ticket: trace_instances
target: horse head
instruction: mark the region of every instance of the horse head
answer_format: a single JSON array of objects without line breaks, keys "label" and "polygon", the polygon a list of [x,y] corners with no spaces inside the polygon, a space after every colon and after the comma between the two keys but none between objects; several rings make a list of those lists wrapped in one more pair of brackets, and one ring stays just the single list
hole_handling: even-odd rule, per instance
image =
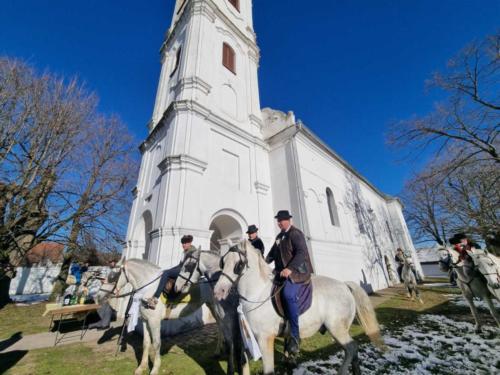
[{"label": "horse head", "polygon": [[221,264],[222,272],[220,277],[214,288],[214,294],[217,300],[221,301],[227,298],[232,287],[237,285],[237,284],[249,266],[249,255],[248,248],[252,246],[248,240],[242,240],[240,243],[229,248],[225,254],[221,258]]},{"label": "horse head", "polygon": [[180,293],[184,294],[189,292],[190,287],[200,279],[203,273],[200,269],[200,259],[201,249],[196,250],[188,253],[185,256],[181,269],[174,286],[174,290],[176,293]]}]

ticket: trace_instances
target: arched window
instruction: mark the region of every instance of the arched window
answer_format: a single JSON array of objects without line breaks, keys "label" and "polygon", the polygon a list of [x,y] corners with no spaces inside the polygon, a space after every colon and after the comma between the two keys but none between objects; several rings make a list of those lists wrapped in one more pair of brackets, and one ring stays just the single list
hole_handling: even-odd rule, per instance
[{"label": "arched window", "polygon": [[177,49],[175,64],[173,69],[170,75],[171,78],[174,75],[178,68],[180,63],[182,49],[179,45],[178,51]]},{"label": "arched window", "polygon": [[361,210],[358,203],[355,203],[355,211],[356,217],[358,224],[360,232],[361,233],[366,233],[365,227],[363,221]]},{"label": "arched window", "polygon": [[236,70],[235,68],[236,64],[235,59],[235,53],[233,49],[226,43],[224,43],[223,46],[223,57],[222,62],[224,66],[234,74],[236,74]]},{"label": "arched window", "polygon": [[229,2],[233,5],[236,10],[240,11],[239,2],[239,0],[229,0]]},{"label": "arched window", "polygon": [[338,212],[337,208],[332,191],[328,186],[326,190],[327,201],[329,212],[331,223],[334,226],[338,226],[340,225],[338,216]]}]

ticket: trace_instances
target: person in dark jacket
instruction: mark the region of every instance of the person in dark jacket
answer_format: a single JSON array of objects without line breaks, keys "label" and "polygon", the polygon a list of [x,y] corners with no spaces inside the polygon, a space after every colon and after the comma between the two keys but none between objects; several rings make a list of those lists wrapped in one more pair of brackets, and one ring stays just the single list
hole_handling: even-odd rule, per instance
[{"label": "person in dark jacket", "polygon": [[264,253],[265,249],[264,244],[260,238],[258,236],[258,228],[254,225],[250,225],[248,228],[247,232],[248,238],[254,248],[259,249],[264,257]]},{"label": "person in dark jacket", "polygon": [[304,234],[297,228],[293,226],[290,219],[293,218],[288,211],[283,210],[278,212],[275,218],[281,231],[277,236],[275,242],[266,258],[267,263],[275,262],[275,275],[278,280],[284,280],[284,286],[281,293],[285,304],[287,317],[290,323],[291,332],[291,336],[287,343],[287,351],[292,354],[297,354],[300,350],[299,315],[297,296],[300,287],[302,283],[309,282],[313,271]]},{"label": "person in dark jacket", "polygon": [[[169,278],[176,279],[181,271],[184,258],[179,264],[171,268],[164,271],[160,279],[157,289],[152,297],[145,300],[147,307],[151,309],[155,309],[162,292],[167,284]],[[192,245],[193,240],[193,236],[189,235],[185,235],[181,238],[181,242],[184,254],[197,249]]]}]

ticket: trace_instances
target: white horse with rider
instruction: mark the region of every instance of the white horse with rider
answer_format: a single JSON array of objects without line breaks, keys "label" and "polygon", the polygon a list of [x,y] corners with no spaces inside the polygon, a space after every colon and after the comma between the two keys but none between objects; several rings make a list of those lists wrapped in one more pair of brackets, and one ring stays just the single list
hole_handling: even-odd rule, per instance
[{"label": "white horse with rider", "polygon": [[500,301],[500,259],[484,250],[476,248],[474,244],[467,246],[466,237],[463,238],[455,236],[449,241],[455,248],[444,247],[441,251],[441,258],[440,263],[441,267],[445,272],[452,268],[456,271],[457,277],[457,283],[470,309],[476,324],[475,331],[480,333],[481,329],[481,322],[474,302],[474,298],[478,298],[482,300],[486,303],[491,314],[496,323],[500,328],[500,316],[493,303],[493,299]]},{"label": "white horse with rider", "polygon": [[[274,374],[274,342],[276,337],[289,334],[283,331],[284,319],[276,312],[271,299],[273,284],[273,277],[272,270],[263,258],[261,253],[253,247],[249,241],[245,240],[238,245],[231,248],[223,257],[223,271],[214,289],[217,299],[222,300],[228,297],[233,287],[237,289],[243,309],[249,324],[256,338],[262,354],[264,374]],[[309,337],[319,331],[329,331],[332,336],[343,348],[345,352],[345,357],[338,374],[346,374],[351,365],[355,374],[360,374],[360,368],[357,345],[349,333],[349,329],[356,315],[366,333],[372,342],[382,348],[384,347],[379,325],[371,302],[367,294],[360,286],[353,282],[342,282],[327,277],[313,275],[311,279],[313,287],[312,306],[299,317],[301,338]]]}]

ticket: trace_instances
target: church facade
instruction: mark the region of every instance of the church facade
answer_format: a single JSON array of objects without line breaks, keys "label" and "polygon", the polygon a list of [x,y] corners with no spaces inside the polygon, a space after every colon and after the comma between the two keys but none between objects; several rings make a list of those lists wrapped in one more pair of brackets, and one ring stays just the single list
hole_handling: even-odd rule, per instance
[{"label": "church facade", "polygon": [[156,100],[147,138],[141,145],[142,161],[129,223],[125,253],[128,258],[143,258],[164,267],[177,264],[181,257],[180,238],[185,234],[194,235],[196,247],[225,250],[230,243],[244,238],[247,226],[255,223],[268,251],[278,230],[273,217],[278,210],[289,210],[293,216],[294,224],[305,232],[315,273],[343,280],[355,280],[373,291],[391,285],[395,279],[394,253],[397,247],[402,247],[418,261],[403,215],[400,201],[382,193],[325,144],[290,112],[286,113],[260,106],[258,82],[259,51],[253,29],[252,0],[177,0],[171,25],[161,49],[161,71]]}]

